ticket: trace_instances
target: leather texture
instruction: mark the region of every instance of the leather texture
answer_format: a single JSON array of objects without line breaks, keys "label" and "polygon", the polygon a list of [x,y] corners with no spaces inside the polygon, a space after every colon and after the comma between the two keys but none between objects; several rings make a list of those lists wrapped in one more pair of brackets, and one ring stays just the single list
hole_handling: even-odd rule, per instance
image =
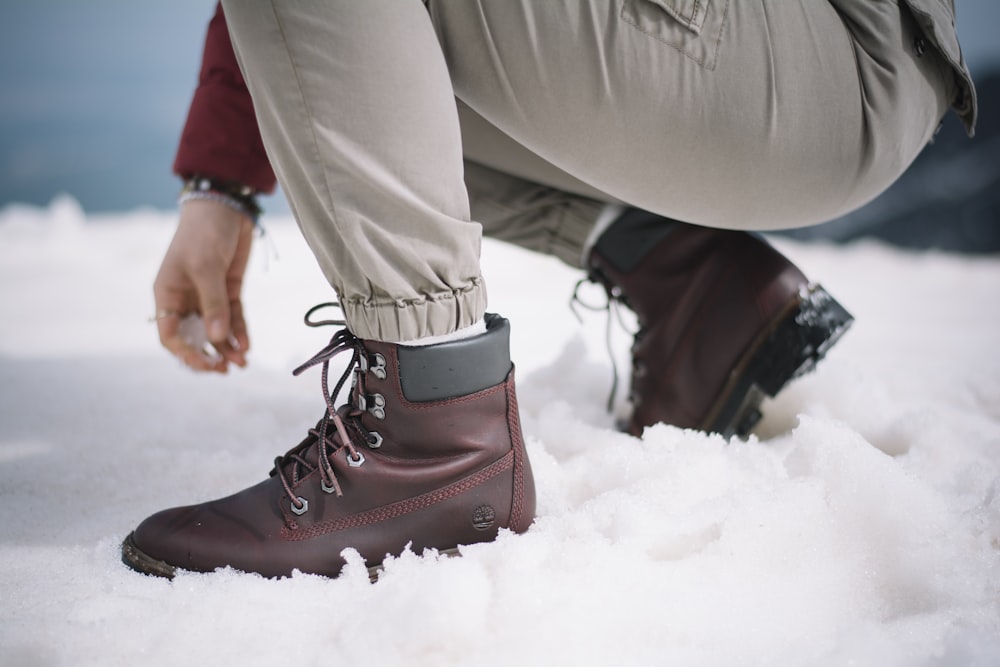
[{"label": "leather texture", "polygon": [[660,422],[684,428],[710,430],[721,395],[745,350],[793,304],[808,280],[796,267],[757,235],[736,231],[710,229],[671,221],[670,233],[653,247],[635,246],[634,252],[641,257],[630,272],[621,271],[603,255],[600,239],[589,257],[593,276],[637,314],[640,329],[632,347],[633,362],[631,384],[633,408],[626,430],[638,437],[644,428]]},{"label": "leather texture", "polygon": [[[370,566],[380,564],[387,554],[399,554],[409,545],[417,554],[426,548],[445,550],[461,545],[494,540],[502,527],[524,533],[534,519],[535,491],[519,422],[512,366],[501,382],[458,397],[413,403],[404,396],[400,377],[406,372],[395,344],[361,341],[368,358],[363,380],[352,391],[350,404],[337,409],[364,463],[353,467],[348,449],[335,447],[329,458],[343,495],[325,489],[317,466],[290,480],[294,495],[309,506],[300,515],[273,470],[270,478],[233,495],[203,504],[166,510],[145,519],[133,533],[132,543],[144,556],[184,570],[211,571],[224,566],[273,577],[290,575],[293,570],[330,576],[339,574],[345,562],[340,552],[349,547],[357,550]],[[319,449],[314,432],[300,444],[299,458],[315,462]],[[365,388],[367,411],[357,416],[358,386]],[[506,331],[507,321],[499,317],[489,320],[490,332]],[[159,574],[132,561],[123,549],[126,563],[139,570]],[[506,335],[494,335],[492,341],[506,347]]]}]

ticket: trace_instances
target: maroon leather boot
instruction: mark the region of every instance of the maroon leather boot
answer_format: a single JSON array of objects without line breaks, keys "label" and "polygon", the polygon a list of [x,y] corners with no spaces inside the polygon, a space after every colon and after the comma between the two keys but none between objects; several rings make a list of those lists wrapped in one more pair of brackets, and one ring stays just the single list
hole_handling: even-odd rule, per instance
[{"label": "maroon leather boot", "polygon": [[821,287],[810,283],[796,267],[756,234],[706,228],[674,221],[633,208],[625,213],[601,236],[590,254],[590,277],[604,286],[610,298],[618,300],[636,313],[639,325],[632,349],[631,398],[634,410],[623,428],[638,437],[645,427],[660,422],[682,427],[745,437],[761,417],[759,406],[765,396],[775,396],[790,380],[810,370],[851,324],[852,316]]},{"label": "maroon leather boot", "polygon": [[[486,315],[487,333],[468,339],[418,348],[358,339],[344,329],[335,335],[329,345],[295,372],[321,364],[327,412],[301,443],[276,460],[268,479],[228,497],[206,503],[162,511],[144,520],[122,543],[123,562],[139,572],[171,578],[178,569],[205,572],[226,566],[271,577],[290,575],[293,570],[337,577],[345,563],[340,552],[349,547],[357,549],[374,573],[387,554],[399,555],[409,543],[416,554],[428,547],[451,553],[459,545],[494,540],[501,527],[524,533],[535,516],[534,482],[523,445],[509,351],[509,322],[499,316]],[[354,357],[332,393],[327,388],[329,359],[345,351]],[[348,404],[334,410],[333,401],[350,374],[355,377]]]}]

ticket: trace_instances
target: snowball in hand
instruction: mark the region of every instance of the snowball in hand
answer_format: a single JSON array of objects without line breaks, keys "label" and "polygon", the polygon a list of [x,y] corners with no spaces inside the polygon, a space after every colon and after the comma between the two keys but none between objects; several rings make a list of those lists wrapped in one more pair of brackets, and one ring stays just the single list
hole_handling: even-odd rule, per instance
[{"label": "snowball in hand", "polygon": [[209,340],[204,321],[200,315],[192,313],[186,316],[180,321],[178,332],[184,343],[201,354],[206,361],[212,364],[220,362],[223,358]]}]

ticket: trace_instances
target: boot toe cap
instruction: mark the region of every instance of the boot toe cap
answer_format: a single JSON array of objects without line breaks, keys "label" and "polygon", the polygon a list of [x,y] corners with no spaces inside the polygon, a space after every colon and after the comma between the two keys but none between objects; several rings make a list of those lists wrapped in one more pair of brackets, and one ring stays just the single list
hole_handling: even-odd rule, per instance
[{"label": "boot toe cap", "polygon": [[201,559],[192,553],[191,544],[198,544],[199,540],[193,538],[203,524],[198,518],[199,507],[183,507],[165,510],[152,515],[140,523],[123,544],[123,558],[127,565],[144,573],[162,576],[173,576],[174,570],[179,569],[205,571],[205,567],[199,567]]}]

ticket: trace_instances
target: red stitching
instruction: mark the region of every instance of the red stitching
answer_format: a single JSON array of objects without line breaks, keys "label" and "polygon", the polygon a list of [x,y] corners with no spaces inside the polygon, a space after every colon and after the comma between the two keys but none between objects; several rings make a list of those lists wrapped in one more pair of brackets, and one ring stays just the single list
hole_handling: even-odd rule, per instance
[{"label": "red stitching", "polygon": [[436,401],[418,402],[412,402],[406,399],[403,393],[399,373],[398,346],[393,346],[387,350],[392,360],[392,374],[387,373],[386,381],[390,383],[397,399],[403,407],[419,410],[433,409],[438,407],[459,404],[484,398],[503,390],[504,382],[471,394]]},{"label": "red stitching", "polygon": [[514,456],[514,464],[513,495],[510,522],[510,528],[517,531],[521,529],[521,519],[523,511],[524,481],[524,459],[526,455],[519,420],[518,405],[514,386],[512,370],[507,383],[508,413],[508,424],[512,445],[512,452]]},{"label": "red stitching", "polygon": [[510,468],[515,461],[514,451],[510,450],[505,456],[477,472],[469,476],[442,488],[418,496],[349,516],[313,525],[306,529],[293,531],[283,527],[281,532],[284,538],[293,541],[298,541],[321,536],[332,532],[350,529],[373,523],[385,521],[444,501],[482,484]]}]

